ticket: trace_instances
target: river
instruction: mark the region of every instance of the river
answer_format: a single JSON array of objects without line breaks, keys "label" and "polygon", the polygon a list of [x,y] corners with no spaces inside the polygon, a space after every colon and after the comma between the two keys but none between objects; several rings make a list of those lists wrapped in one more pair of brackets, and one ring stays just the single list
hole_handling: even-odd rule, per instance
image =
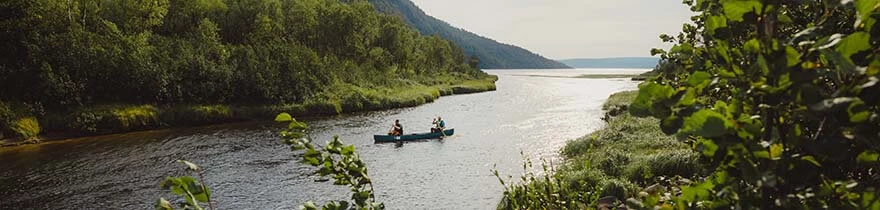
[{"label": "river", "polygon": [[[570,76],[591,73],[638,73],[646,70],[486,70],[498,76],[497,91],[442,97],[435,102],[415,107],[304,120],[310,125],[312,138],[321,144],[336,134],[347,144],[354,144],[368,166],[378,200],[384,202],[389,209],[494,209],[501,197],[503,188],[491,172],[494,165],[502,174],[516,177],[522,174],[523,154],[536,161],[540,158],[559,161],[558,150],[569,140],[585,135],[602,126],[600,106],[609,95],[618,91],[635,89],[637,84],[627,79],[598,79],[539,77],[533,75]],[[198,164],[204,168],[206,181],[212,190],[217,209],[293,209],[310,199],[321,204],[329,198],[344,200],[348,198],[347,188],[334,186],[329,182],[314,182],[309,173],[312,169],[295,161],[293,154],[276,135],[280,128],[276,123],[260,122],[159,130],[74,139],[0,149],[0,209],[150,209],[159,196],[173,201],[178,198],[159,188],[159,183],[167,176],[188,175],[175,160],[184,159]],[[372,135],[386,132],[395,119],[400,119],[407,133],[428,131],[432,118],[441,115],[449,127],[457,128],[455,135],[443,140],[411,142],[402,145],[373,143]]]}]

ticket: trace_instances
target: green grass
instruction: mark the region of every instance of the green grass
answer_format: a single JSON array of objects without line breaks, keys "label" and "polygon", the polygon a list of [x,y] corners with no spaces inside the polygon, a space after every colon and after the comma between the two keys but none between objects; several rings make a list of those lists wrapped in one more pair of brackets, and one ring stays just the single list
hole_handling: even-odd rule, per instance
[{"label": "green grass", "polygon": [[[426,80],[398,80],[392,83],[397,86],[375,86],[340,83],[335,84],[301,104],[261,105],[240,106],[219,104],[201,105],[178,105],[170,107],[159,107],[147,104],[123,104],[88,106],[69,111],[57,111],[44,114],[25,122],[15,121],[26,116],[33,116],[32,111],[14,111],[8,104],[0,102],[0,138],[16,136],[28,139],[35,137],[42,131],[62,132],[75,136],[124,132],[174,126],[187,126],[204,125],[247,120],[271,120],[279,113],[286,112],[299,117],[335,115],[345,113],[379,110],[415,106],[431,102],[442,96],[454,94],[461,94],[494,90],[497,77],[491,75],[482,79],[462,80],[452,76],[440,76]],[[47,125],[41,130],[39,124]]]},{"label": "green grass", "polygon": [[[565,203],[557,206],[563,208],[584,206],[595,207],[597,198],[605,196],[614,196],[622,200],[635,196],[644,188],[665,179],[674,177],[695,178],[703,176],[708,172],[699,160],[699,155],[675,135],[665,135],[659,128],[659,120],[652,118],[642,118],[631,116],[626,110],[629,104],[636,96],[635,90],[612,94],[603,106],[606,111],[606,124],[603,128],[583,137],[568,142],[560,151],[566,162],[552,174],[544,178],[539,177],[525,184],[508,187],[505,193],[505,198],[499,205],[499,209],[507,209],[532,206],[531,203]],[[573,194],[577,195],[557,197],[544,195]],[[567,186],[566,189],[555,186]],[[536,198],[549,197],[542,199]]]},{"label": "green grass", "polygon": [[[569,164],[565,165],[561,170],[599,170],[609,177],[625,183],[630,183],[642,186],[653,182],[655,178],[676,176],[687,177],[693,177],[700,174],[702,169],[698,154],[690,149],[689,145],[680,140],[676,136],[664,134],[659,127],[659,120],[652,118],[643,118],[635,117],[624,111],[607,114],[610,118],[604,128],[594,132],[587,136],[568,142],[561,152]],[[626,110],[627,105],[636,97],[636,91],[630,91],[612,94],[603,106],[608,113],[617,110]],[[630,195],[638,192],[630,189],[624,193]]]},{"label": "green grass", "polygon": [[55,117],[49,116],[45,119],[56,120],[62,120],[67,123],[47,122],[54,125],[62,124],[60,129],[70,132],[82,133],[89,134],[102,133],[121,132],[154,128],[160,126],[159,115],[159,109],[152,105],[136,105],[118,104],[116,105],[104,105],[82,108],[76,110],[69,114],[59,113],[50,113],[50,115],[60,115],[65,117]]}]

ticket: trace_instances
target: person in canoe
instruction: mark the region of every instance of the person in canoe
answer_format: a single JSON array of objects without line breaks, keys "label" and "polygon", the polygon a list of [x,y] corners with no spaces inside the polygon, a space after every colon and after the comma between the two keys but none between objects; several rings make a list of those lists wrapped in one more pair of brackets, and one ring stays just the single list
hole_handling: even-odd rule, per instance
[{"label": "person in canoe", "polygon": [[439,115],[438,118],[434,119],[435,120],[431,123],[435,125],[431,129],[432,132],[442,132],[445,128],[445,123]]},{"label": "person in canoe", "polygon": [[401,136],[403,133],[403,127],[399,122],[399,120],[395,120],[395,122],[389,132],[389,135],[394,136]]}]

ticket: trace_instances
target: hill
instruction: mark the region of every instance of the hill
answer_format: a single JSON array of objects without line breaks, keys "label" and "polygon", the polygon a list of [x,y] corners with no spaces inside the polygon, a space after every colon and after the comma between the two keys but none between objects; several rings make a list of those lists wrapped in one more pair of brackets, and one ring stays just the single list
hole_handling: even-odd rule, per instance
[{"label": "hill", "polygon": [[580,68],[654,68],[658,63],[658,58],[650,57],[621,57],[617,58],[593,58],[573,59],[569,59],[561,60],[559,61],[571,67]]},{"label": "hill", "polygon": [[501,43],[496,41],[453,26],[443,21],[428,15],[409,0],[368,0],[381,12],[388,14],[392,14],[400,17],[409,25],[415,28],[423,34],[428,35],[436,35],[440,37],[451,41],[462,48],[467,56],[475,56],[480,62],[480,68],[487,69],[537,69],[560,68],[572,68],[564,64],[544,57],[517,46]]}]

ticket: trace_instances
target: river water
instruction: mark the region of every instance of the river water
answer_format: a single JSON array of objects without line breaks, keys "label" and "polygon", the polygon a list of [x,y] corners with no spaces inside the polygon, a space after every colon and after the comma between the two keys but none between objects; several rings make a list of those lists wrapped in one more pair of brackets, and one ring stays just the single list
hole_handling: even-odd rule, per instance
[{"label": "river water", "polygon": [[[336,134],[347,144],[355,144],[362,159],[366,161],[379,200],[390,209],[494,209],[504,189],[491,172],[494,166],[503,174],[516,177],[522,173],[523,154],[531,159],[545,158],[558,161],[558,150],[569,140],[585,135],[602,126],[600,106],[609,95],[618,91],[635,89],[637,84],[627,79],[593,79],[523,76],[528,75],[571,76],[592,73],[638,73],[644,70],[486,70],[492,74],[499,75],[498,91],[443,97],[432,103],[416,107],[304,120],[310,125],[312,138],[321,144]],[[211,188],[216,209],[292,209],[309,200],[321,203],[330,199],[348,199],[347,188],[312,181],[317,177],[310,176],[311,168],[295,161],[293,153],[276,135],[281,127],[274,123],[261,122],[160,130],[56,141],[42,144],[0,149],[0,209],[150,209],[159,196],[174,201],[179,198],[159,188],[159,183],[167,176],[188,175],[176,160],[183,159],[196,163],[204,168],[206,181]],[[411,142],[402,145],[373,143],[372,135],[386,132],[395,119],[400,119],[406,132],[428,132],[432,118],[442,115],[448,126],[456,129],[455,135],[443,140]]]}]

